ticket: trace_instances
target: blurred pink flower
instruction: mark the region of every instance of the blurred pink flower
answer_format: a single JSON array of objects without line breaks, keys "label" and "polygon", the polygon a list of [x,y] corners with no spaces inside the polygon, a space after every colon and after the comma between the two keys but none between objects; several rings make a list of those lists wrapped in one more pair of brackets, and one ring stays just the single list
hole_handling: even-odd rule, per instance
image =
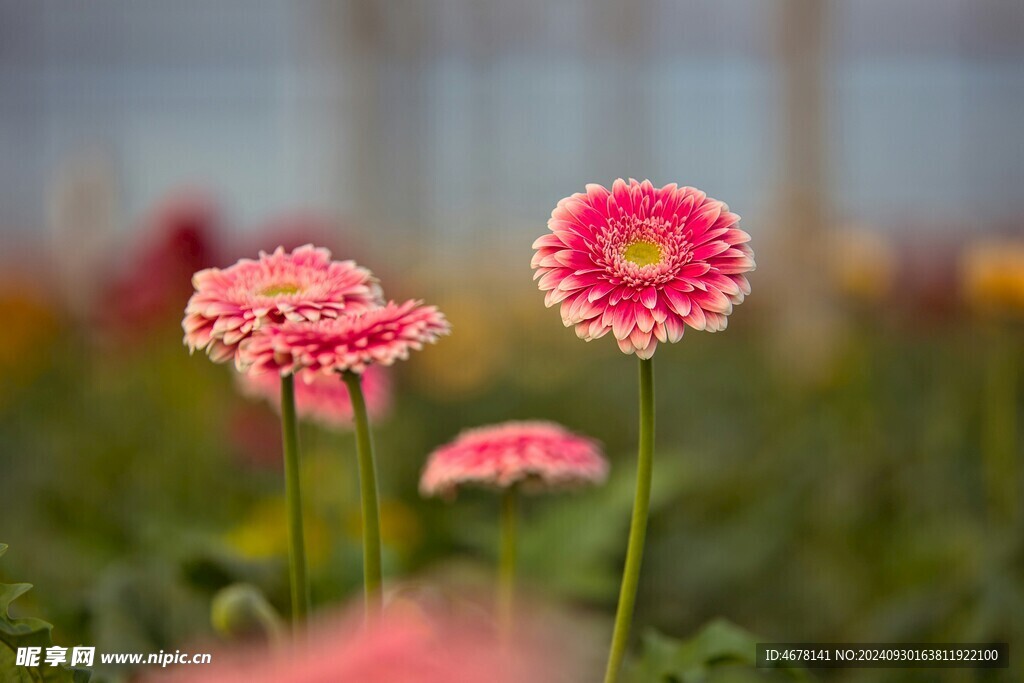
[{"label": "blurred pink flower", "polygon": [[490,426],[466,430],[450,443],[432,452],[421,478],[420,489],[424,495],[452,495],[461,484],[472,484],[503,488],[519,483],[536,489],[555,488],[601,482],[607,477],[608,465],[596,441],[573,433],[556,423],[541,421],[512,421]]},{"label": "blurred pink flower", "polygon": [[356,312],[378,305],[382,296],[380,288],[370,271],[350,261],[332,261],[330,251],[308,244],[287,254],[281,246],[271,254],[261,252],[258,260],[242,259],[227,269],[211,268],[197,272],[193,277],[194,293],[188,303],[182,325],[185,332],[185,342],[191,350],[205,349],[212,360],[222,362],[232,359],[240,342],[265,323],[314,321],[336,317],[342,312]]},{"label": "blurred pink flower", "polygon": [[237,359],[238,369],[255,374],[270,372],[277,374],[296,373],[303,369],[328,375],[348,370],[361,374],[372,364],[390,365],[399,359],[407,359],[410,350],[420,350],[424,343],[432,343],[449,332],[450,326],[442,313],[432,306],[423,306],[414,299],[400,305],[392,302],[380,307],[311,323],[282,322],[269,324],[240,344]]},{"label": "blurred pink flower", "polygon": [[224,657],[216,655],[211,666],[190,667],[169,679],[178,683],[484,683],[552,683],[563,678],[566,665],[551,658],[549,649],[517,642],[506,645],[498,642],[491,629],[473,619],[452,617],[432,618],[416,608],[389,609],[385,614],[363,625],[361,617],[319,627],[292,644],[281,648]]},{"label": "blurred pink flower", "polygon": [[[347,387],[341,377],[306,371],[298,373],[298,380],[295,384],[295,405],[299,417],[310,420],[328,428],[350,429],[352,425],[352,407]],[[390,379],[385,369],[370,366],[363,375],[362,387],[370,416],[376,419],[384,415],[391,405]],[[242,392],[251,397],[265,400],[279,410],[280,404],[280,375],[276,373],[236,373],[237,382]]]},{"label": "blurred pink flower", "polygon": [[585,192],[560,200],[547,224],[551,232],[535,241],[532,264],[548,307],[560,302],[564,326],[575,326],[578,337],[590,341],[612,331],[623,353],[635,353],[642,358],[652,357],[659,341],[675,343],[681,339],[686,325],[698,330],[717,331],[725,329],[733,305],[741,303],[751,289],[744,275],[755,267],[748,234],[738,228],[739,215],[729,212],[727,205],[694,188],[669,184],[658,190],[649,182],[616,180],[610,191],[599,184],[588,184]]}]

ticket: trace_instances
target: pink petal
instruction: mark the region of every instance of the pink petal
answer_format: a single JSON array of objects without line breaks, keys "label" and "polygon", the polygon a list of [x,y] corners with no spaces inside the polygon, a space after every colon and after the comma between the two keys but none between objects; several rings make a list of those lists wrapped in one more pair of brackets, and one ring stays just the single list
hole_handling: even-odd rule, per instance
[{"label": "pink petal", "polygon": [[648,308],[652,308],[656,305],[658,298],[657,290],[653,286],[649,286],[640,292],[640,302]]},{"label": "pink petal", "polygon": [[690,313],[691,303],[689,296],[669,287],[662,289],[662,295],[665,299],[670,309],[680,316],[685,316]]},{"label": "pink petal", "polygon": [[612,319],[612,330],[615,337],[620,340],[626,338],[632,331],[636,323],[635,317],[633,314],[633,307],[629,305],[621,305],[614,308]]}]

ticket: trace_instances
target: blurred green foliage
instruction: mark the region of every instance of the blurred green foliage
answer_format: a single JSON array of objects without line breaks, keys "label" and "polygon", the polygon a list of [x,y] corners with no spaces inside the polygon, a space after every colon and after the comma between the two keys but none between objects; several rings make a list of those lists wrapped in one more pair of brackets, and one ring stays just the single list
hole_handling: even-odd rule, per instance
[{"label": "blurred green foliage", "polygon": [[749,683],[777,681],[797,682],[810,680],[806,672],[796,668],[756,669],[753,654],[760,638],[724,620],[716,619],[701,629],[697,634],[685,641],[669,638],[653,630],[647,632],[643,637],[640,655],[631,663],[626,673],[626,680],[635,683]]},{"label": "blurred green foliage", "polygon": [[[55,644],[51,636],[53,625],[38,618],[26,618],[12,619],[9,614],[11,603],[31,589],[32,585],[27,583],[13,584],[0,584],[0,678],[8,683],[88,683],[91,674],[86,670],[74,669],[65,665],[52,666],[46,663],[46,651]],[[17,652],[22,648],[37,648],[39,665],[31,666],[18,662]],[[4,556],[8,546],[0,543],[0,556]]]}]

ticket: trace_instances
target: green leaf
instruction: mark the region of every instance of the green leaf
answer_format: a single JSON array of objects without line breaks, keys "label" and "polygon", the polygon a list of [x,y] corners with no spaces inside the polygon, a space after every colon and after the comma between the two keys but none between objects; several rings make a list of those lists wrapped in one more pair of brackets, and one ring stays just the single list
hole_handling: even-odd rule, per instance
[{"label": "green leaf", "polygon": [[[0,583],[0,679],[6,683],[86,683],[91,675],[88,671],[64,666],[50,666],[44,664],[46,648],[54,646],[51,635],[53,626],[48,622],[34,618],[25,618],[15,619],[9,616],[9,608],[12,602],[32,588],[29,583],[9,584]],[[40,665],[32,668],[17,665],[17,650],[22,647],[41,647]],[[0,543],[0,557],[6,552],[8,545]]]},{"label": "green leaf", "polygon": [[755,645],[763,640],[724,619],[716,619],[705,626],[688,640],[678,640],[651,630],[644,635],[641,656],[631,663],[627,679],[632,683],[700,683],[726,679],[716,674],[729,674],[728,681],[758,681],[779,680],[780,671],[784,671],[790,680],[809,681],[805,671],[797,669],[756,669]]}]

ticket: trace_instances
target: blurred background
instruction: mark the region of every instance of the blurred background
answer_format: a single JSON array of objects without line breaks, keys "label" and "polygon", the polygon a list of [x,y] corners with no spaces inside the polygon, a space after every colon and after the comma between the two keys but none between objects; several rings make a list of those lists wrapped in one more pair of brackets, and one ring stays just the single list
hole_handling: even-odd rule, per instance
[{"label": "blurred background", "polygon": [[[769,641],[1006,641],[1024,644],[1024,547],[1020,384],[1024,302],[1024,5],[1008,0],[622,2],[591,1],[201,2],[0,0],[0,382],[0,540],[11,547],[0,563],[0,580],[36,584],[11,610],[52,620],[55,641],[116,652],[169,650],[210,637],[210,597],[229,582],[252,581],[286,612],[285,539],[278,425],[273,409],[238,392],[232,370],[186,353],[179,324],[194,270],[313,240],[376,271],[392,299],[424,298],[448,313],[454,334],[391,371],[390,398],[377,423],[388,575],[458,595],[464,586],[488,586],[497,538],[495,498],[471,492],[451,504],[420,500],[415,488],[426,454],[464,428],[512,418],[551,418],[602,440],[612,462],[612,480],[600,490],[529,500],[523,543],[523,580],[601,654],[610,629],[632,498],[636,429],[635,363],[606,338],[584,346],[531,283],[530,248],[560,197],[621,176],[698,186],[740,213],[759,261],[751,295],[723,335],[691,334],[657,353],[658,435],[654,508],[637,618],[637,645],[645,627],[681,640],[721,616]],[[360,562],[353,437],[345,430],[306,425],[302,433],[314,599],[324,609],[358,591]],[[850,670],[819,675],[838,682],[1024,680],[1018,656],[1011,672]],[[96,669],[102,680],[128,680],[132,671]]]}]

